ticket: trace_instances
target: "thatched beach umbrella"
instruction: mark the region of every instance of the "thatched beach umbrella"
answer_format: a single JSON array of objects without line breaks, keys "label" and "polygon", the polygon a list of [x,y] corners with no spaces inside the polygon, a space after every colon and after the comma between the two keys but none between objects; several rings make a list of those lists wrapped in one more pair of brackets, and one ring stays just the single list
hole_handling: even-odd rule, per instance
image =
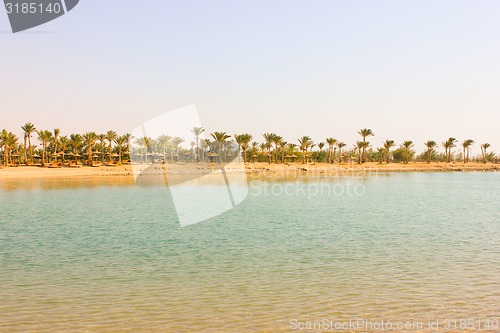
[{"label": "thatched beach umbrella", "polygon": [[216,157],[219,155],[216,153],[210,152],[206,155],[210,158],[208,159],[211,160],[212,163],[215,156]]}]

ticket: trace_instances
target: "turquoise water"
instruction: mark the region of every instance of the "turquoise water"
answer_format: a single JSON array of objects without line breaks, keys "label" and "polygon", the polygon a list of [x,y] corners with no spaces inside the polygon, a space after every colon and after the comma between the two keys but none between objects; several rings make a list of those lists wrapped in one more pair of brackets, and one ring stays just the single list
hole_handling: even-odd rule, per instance
[{"label": "turquoise water", "polygon": [[[498,319],[500,312],[500,175],[495,173],[403,173],[347,179],[314,178],[264,183],[253,182],[247,199],[230,211],[199,224],[180,228],[169,193],[162,187],[102,186],[63,188],[57,186],[3,189],[0,193],[0,332],[183,332],[271,332],[291,330],[290,321],[318,321],[326,318],[338,321],[360,318],[389,321],[421,321],[453,319]],[[326,184],[344,184],[348,181],[364,190],[356,195],[305,195],[299,191],[293,195],[265,195],[262,187],[271,185]]]}]

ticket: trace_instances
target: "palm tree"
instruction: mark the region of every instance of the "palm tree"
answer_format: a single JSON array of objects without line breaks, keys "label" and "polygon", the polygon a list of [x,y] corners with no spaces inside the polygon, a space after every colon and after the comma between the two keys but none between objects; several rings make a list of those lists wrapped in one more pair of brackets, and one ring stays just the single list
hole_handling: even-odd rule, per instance
[{"label": "palm tree", "polygon": [[126,151],[126,153],[124,153],[129,155],[128,158],[130,161],[130,144],[133,137],[131,133],[127,133],[123,135],[124,139],[125,139],[125,143],[124,148]]},{"label": "palm tree", "polygon": [[144,161],[148,162],[148,154],[150,150],[153,145],[154,141],[152,138],[145,136],[144,137],[140,137],[135,139],[135,144],[139,146],[139,150],[141,158],[141,163],[145,162]]},{"label": "palm tree", "polygon": [[328,145],[328,153],[327,162],[329,163],[333,163],[334,161],[334,146],[337,142],[338,141],[334,138],[330,137],[325,139]]},{"label": "palm tree", "polygon": [[366,141],[366,138],[370,136],[374,136],[374,134],[371,129],[369,129],[365,128],[358,131],[358,134],[361,135],[362,139],[363,139],[362,142],[367,142],[367,144],[364,144],[363,148],[362,161],[363,162],[367,161],[366,160],[366,149],[369,145],[369,142]]},{"label": "palm tree", "polygon": [[51,132],[47,130],[40,130],[38,131],[37,132],[38,136],[38,140],[42,143],[42,157],[41,166],[43,167],[45,163],[46,159],[46,152],[48,145],[51,140],[52,136],[52,132]]},{"label": "palm tree", "polygon": [[271,148],[276,136],[278,136],[274,133],[264,133],[263,136],[265,140],[265,143],[267,147],[269,162],[269,164],[271,164],[272,158],[271,152]]},{"label": "palm tree", "polygon": [[207,147],[210,145],[206,143],[208,142],[206,141],[210,142],[210,140],[208,139],[202,139],[201,138],[200,143],[201,160],[204,164],[205,160],[205,156],[207,149]]},{"label": "palm tree", "polygon": [[[60,129],[56,128],[53,130],[54,134],[52,139],[53,145],[53,153],[56,157],[57,155],[58,142],[58,138],[60,133]],[[56,158],[57,161],[57,156]]]},{"label": "palm tree", "polygon": [[196,151],[196,157],[199,162],[200,149],[199,151],[200,141],[199,142],[200,135],[206,130],[202,128],[204,127],[193,127],[193,128],[191,132],[195,135]]},{"label": "palm tree", "polygon": [[483,159],[483,163],[486,163],[487,161],[487,150],[491,145],[489,143],[485,143],[481,145],[481,150]]},{"label": "palm tree", "polygon": [[404,147],[405,151],[405,163],[408,164],[409,160],[410,150],[413,146],[413,142],[410,140],[406,141],[404,141],[402,145]]},{"label": "palm tree", "polygon": [[379,156],[379,164],[382,164],[384,159],[384,155],[387,153],[387,149],[383,147],[379,147],[378,149],[377,147],[377,151]]},{"label": "palm tree", "polygon": [[62,159],[61,160],[63,164],[65,161],[65,153],[68,148],[70,141],[67,136],[62,136],[59,138],[59,142],[61,150],[61,155]]},{"label": "palm tree", "polygon": [[247,152],[250,143],[253,138],[251,134],[245,133],[243,134],[241,134],[240,141],[241,143],[241,147],[243,152],[243,156],[244,162],[245,164],[247,161]]},{"label": "palm tree", "polygon": [[140,157],[141,165],[144,161],[144,155],[145,151],[146,141],[145,137],[137,137],[134,142],[139,148]]},{"label": "palm tree", "polygon": [[442,142],[443,147],[445,148],[445,152],[446,162],[447,163],[451,162],[451,149],[455,147],[458,140],[452,137],[451,137],[446,141]]},{"label": "palm tree", "polygon": [[108,141],[108,153],[109,161],[111,164],[112,158],[112,143],[118,136],[116,132],[111,130],[108,130],[106,134],[106,138]]},{"label": "palm tree", "polygon": [[275,146],[275,163],[279,162],[278,161],[278,156],[279,150],[278,148],[282,140],[283,140],[281,136],[275,135],[273,139],[273,142]]},{"label": "palm tree", "polygon": [[[150,155],[151,150],[154,145],[154,139],[153,139],[150,137],[145,136],[144,138],[143,136],[143,147],[145,150],[145,159],[147,163],[148,161],[148,155]],[[176,145],[178,145],[184,141],[182,138],[180,142]]]},{"label": "palm tree", "polygon": [[339,165],[342,161],[342,148],[346,146],[347,145],[343,142],[339,141],[336,144],[336,145],[339,150]]},{"label": "palm tree", "polygon": [[234,134],[235,143],[238,145],[238,160],[240,161],[241,154],[239,153],[242,151],[244,163],[246,163],[246,151],[248,148],[249,144],[253,137],[249,134],[245,133],[243,134]]},{"label": "palm tree", "polygon": [[297,145],[292,143],[287,143],[285,149],[287,150],[287,154],[292,155],[290,156],[295,156],[296,154],[297,149]]},{"label": "palm tree", "polygon": [[363,141],[362,150],[363,148],[363,162],[366,162],[366,150],[369,146],[369,142],[365,141]]},{"label": "palm tree", "polygon": [[386,157],[386,161],[387,165],[389,163],[390,155],[390,150],[395,144],[394,140],[392,140],[386,139],[383,144],[383,148],[385,149]]},{"label": "palm tree", "polygon": [[100,143],[99,146],[96,147],[99,152],[99,147],[100,149],[101,159],[101,163],[104,163],[105,152],[105,148],[104,143],[107,139],[106,136],[106,134],[99,134],[97,139],[99,142]]},{"label": "palm tree", "polygon": [[226,132],[215,132],[211,133],[212,138],[214,139],[218,146],[218,151],[219,163],[222,163],[222,147],[224,144],[230,137]]},{"label": "palm tree", "polygon": [[26,123],[26,124],[21,127],[21,128],[24,132],[24,136],[25,156],[25,162],[27,159],[27,157],[26,140],[28,143],[29,150],[30,154],[30,159],[32,164],[33,162],[33,150],[31,142],[31,136],[36,130],[35,126],[31,123]]},{"label": "palm tree", "polygon": [[236,144],[238,145],[238,160],[240,163],[241,157],[241,153],[242,147],[241,149],[243,142],[242,144],[243,134],[234,134],[233,136]]},{"label": "palm tree", "polygon": [[281,152],[281,163],[284,163],[285,159],[285,153],[286,147],[288,144],[288,142],[282,139],[281,139],[279,143],[279,148]]},{"label": "palm tree", "polygon": [[358,164],[362,164],[362,159],[364,148],[366,144],[366,141],[357,141],[355,145],[354,144],[354,148],[358,150]]},{"label": "palm tree", "polygon": [[166,150],[168,146],[171,139],[173,139],[169,136],[165,135],[162,135],[157,138],[157,141],[161,148],[161,152],[163,156],[163,161],[166,162]]},{"label": "palm tree", "polygon": [[0,134],[0,146],[4,148],[4,165],[8,167],[10,163],[10,153],[11,149],[15,147],[17,144],[18,139],[16,135],[15,135],[11,132],[6,132],[8,131],[4,129]]},{"label": "palm tree", "polygon": [[76,164],[78,164],[78,157],[80,150],[81,145],[82,147],[82,142],[83,140],[81,135],[79,134],[71,134],[70,137],[70,145],[72,146],[75,160]]},{"label": "palm tree", "polygon": [[203,163],[205,160],[205,155],[208,154],[208,151],[211,150],[211,143],[210,139],[204,139],[202,142],[204,146],[203,155],[202,153],[202,157]]},{"label": "palm tree", "polygon": [[463,157],[464,163],[468,163],[469,161],[469,157],[470,147],[474,144],[474,140],[470,139],[466,139],[462,144],[463,150]]},{"label": "palm tree", "polygon": [[320,142],[318,143],[318,147],[320,151],[321,154],[323,147],[324,149],[325,143],[324,142]]},{"label": "palm tree", "polygon": [[366,138],[370,136],[374,136],[373,130],[365,128],[358,131],[358,134],[362,136],[364,142],[365,140],[366,142]]},{"label": "palm tree", "polygon": [[307,154],[307,150],[311,147],[313,146],[313,142],[311,138],[308,136],[304,136],[299,139],[298,140],[299,144],[299,148],[300,148],[302,152],[302,156],[303,164],[306,164],[307,162],[306,156]]},{"label": "palm tree", "polygon": [[121,165],[122,163],[122,151],[124,147],[127,142],[128,141],[126,136],[122,135],[115,138],[114,140],[116,144],[116,146],[118,150],[119,159],[118,160],[118,164]]},{"label": "palm tree", "polygon": [[436,141],[430,140],[423,144],[427,147],[428,163],[431,163],[433,152],[434,154],[434,149],[437,145]]},{"label": "palm tree", "polygon": [[87,161],[88,165],[92,165],[92,155],[95,143],[99,138],[99,137],[95,132],[91,131],[92,132],[88,132],[84,133],[82,137],[83,141],[83,145],[86,151],[87,157]]}]

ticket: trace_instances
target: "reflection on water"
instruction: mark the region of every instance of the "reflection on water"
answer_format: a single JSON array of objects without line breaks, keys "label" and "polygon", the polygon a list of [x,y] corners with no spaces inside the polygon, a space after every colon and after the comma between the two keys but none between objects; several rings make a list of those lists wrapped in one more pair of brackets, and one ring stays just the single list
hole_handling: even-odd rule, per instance
[{"label": "reflection on water", "polygon": [[32,178],[0,179],[0,189],[6,191],[24,189],[39,189],[43,190],[48,189],[75,188],[90,188],[102,186],[128,186],[136,184],[132,176],[81,176],[79,177],[58,177],[36,178]]}]

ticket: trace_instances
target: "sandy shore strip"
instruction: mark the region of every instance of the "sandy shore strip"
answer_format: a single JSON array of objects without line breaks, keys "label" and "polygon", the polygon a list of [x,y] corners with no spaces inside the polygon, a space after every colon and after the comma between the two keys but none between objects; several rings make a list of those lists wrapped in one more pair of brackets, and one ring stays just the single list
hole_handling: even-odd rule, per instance
[{"label": "sandy shore strip", "polygon": [[[500,164],[465,163],[420,163],[416,162],[405,164],[381,164],[369,162],[361,165],[355,164],[328,164],[324,163],[312,164],[288,164],[248,163],[244,165],[240,163],[227,165],[224,170],[229,173],[265,174],[269,176],[274,175],[278,176],[282,175],[291,176],[295,174],[302,176],[311,175],[341,175],[345,173],[351,173],[362,172],[366,173],[387,172],[489,172],[500,171]],[[134,174],[152,174],[165,173],[169,175],[202,175],[220,171],[224,165],[203,163],[195,164],[133,165],[89,167],[84,165],[78,168],[52,168],[31,166],[5,167],[0,167],[0,180],[27,179],[63,178],[102,177],[114,177],[119,176],[133,179]]]}]

